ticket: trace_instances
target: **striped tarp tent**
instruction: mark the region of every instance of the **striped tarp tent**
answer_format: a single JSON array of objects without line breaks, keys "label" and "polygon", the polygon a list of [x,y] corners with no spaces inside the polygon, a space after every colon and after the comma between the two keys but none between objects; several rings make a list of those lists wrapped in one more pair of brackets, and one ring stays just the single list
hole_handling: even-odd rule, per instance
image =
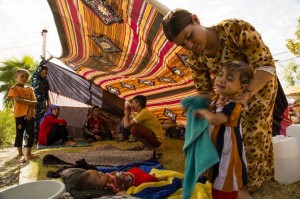
[{"label": "striped tarp tent", "polygon": [[47,0],[50,6],[57,26],[63,50],[63,53],[60,59],[64,63],[76,73],[86,79],[94,83],[103,89],[123,99],[127,100],[131,99],[136,95],[147,95],[148,103],[147,107],[161,118],[169,118],[173,120],[186,118],[180,105],[180,101],[187,96],[193,96],[197,95],[188,65],[187,60],[188,52],[168,41],[164,35],[161,26],[163,15],[149,1],[139,0]]}]

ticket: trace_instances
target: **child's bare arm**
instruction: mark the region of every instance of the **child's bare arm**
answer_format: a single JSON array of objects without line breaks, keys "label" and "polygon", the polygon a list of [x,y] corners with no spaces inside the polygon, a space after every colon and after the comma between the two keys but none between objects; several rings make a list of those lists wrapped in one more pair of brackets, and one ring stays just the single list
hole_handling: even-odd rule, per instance
[{"label": "child's bare arm", "polygon": [[34,110],[32,110],[36,108],[34,106],[30,106],[27,114],[25,117],[26,120],[31,120],[34,116]]},{"label": "child's bare arm", "polygon": [[23,104],[29,105],[32,106],[36,106],[37,105],[37,101],[35,100],[30,100],[24,99],[17,97],[13,97],[13,100],[18,103]]},{"label": "child's bare arm", "polygon": [[195,114],[206,119],[210,124],[215,125],[219,125],[224,123],[228,121],[228,120],[227,116],[223,113],[219,112],[221,113],[214,113],[206,109],[200,109],[195,111]]},{"label": "child's bare arm", "polygon": [[119,191],[119,192],[115,194],[117,195],[125,195],[126,193],[126,191]]}]

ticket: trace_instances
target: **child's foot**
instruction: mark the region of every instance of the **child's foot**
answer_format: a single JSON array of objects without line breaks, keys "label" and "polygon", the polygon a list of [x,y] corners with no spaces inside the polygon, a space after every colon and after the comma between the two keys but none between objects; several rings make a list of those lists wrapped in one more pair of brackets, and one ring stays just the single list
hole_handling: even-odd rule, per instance
[{"label": "child's foot", "polygon": [[130,134],[128,141],[128,142],[132,143],[130,142],[134,142],[138,141],[138,139],[134,137],[131,135]]},{"label": "child's foot", "polygon": [[26,161],[26,160],[25,156],[19,156],[18,161],[20,163],[25,163]]},{"label": "child's foot", "polygon": [[66,141],[64,144],[67,146],[73,146],[77,144],[77,142],[72,141],[68,140],[70,141]]}]

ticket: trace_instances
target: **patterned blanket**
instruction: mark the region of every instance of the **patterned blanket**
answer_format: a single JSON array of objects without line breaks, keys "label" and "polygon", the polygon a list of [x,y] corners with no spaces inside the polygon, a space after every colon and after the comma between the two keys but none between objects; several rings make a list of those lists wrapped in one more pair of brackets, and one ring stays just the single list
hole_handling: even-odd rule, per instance
[{"label": "patterned blanket", "polygon": [[127,164],[148,160],[154,158],[154,151],[138,151],[124,150],[112,145],[108,145],[94,149],[86,149],[88,150],[73,153],[60,151],[55,153],[46,155],[43,160],[43,165],[69,165],[74,164],[80,159],[84,158],[86,162],[90,165],[100,166],[104,166],[108,167]]}]

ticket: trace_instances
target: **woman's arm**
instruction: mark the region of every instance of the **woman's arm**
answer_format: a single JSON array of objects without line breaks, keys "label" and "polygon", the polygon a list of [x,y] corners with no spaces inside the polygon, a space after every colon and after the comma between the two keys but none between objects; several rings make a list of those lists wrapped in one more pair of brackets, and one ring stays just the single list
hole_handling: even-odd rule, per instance
[{"label": "woman's arm", "polygon": [[47,119],[47,122],[51,124],[56,124],[65,125],[66,127],[67,123],[66,120],[62,119],[59,119],[53,116],[48,116],[44,119]]},{"label": "woman's arm", "polygon": [[210,75],[207,69],[207,67],[205,63],[201,63],[197,60],[198,54],[197,52],[190,52],[189,58],[188,61],[194,83],[197,90],[200,95],[210,94],[214,93],[213,90],[213,86],[211,80]]},{"label": "woman's arm", "polygon": [[236,103],[243,104],[245,107],[247,104],[249,99],[253,96],[266,85],[267,82],[272,79],[273,75],[267,72],[259,70],[257,70],[252,81],[250,83],[248,88],[249,92],[243,93],[241,92],[236,95],[226,99]]},{"label": "woman's arm", "polygon": [[[274,59],[273,58],[268,47],[263,41],[260,34],[250,23],[241,20],[238,22],[228,22],[227,26],[228,30],[227,31],[235,32],[235,34],[231,34],[231,38],[237,46],[238,50],[242,52],[245,56],[247,60],[248,64],[256,70],[254,76],[253,80],[250,82],[249,87],[250,92],[246,93],[247,94],[242,93],[237,95],[230,99],[231,101],[245,105],[246,105],[248,100],[253,96],[259,92],[267,83],[269,81],[276,76]],[[235,35],[236,33],[240,37],[236,37]]]}]

